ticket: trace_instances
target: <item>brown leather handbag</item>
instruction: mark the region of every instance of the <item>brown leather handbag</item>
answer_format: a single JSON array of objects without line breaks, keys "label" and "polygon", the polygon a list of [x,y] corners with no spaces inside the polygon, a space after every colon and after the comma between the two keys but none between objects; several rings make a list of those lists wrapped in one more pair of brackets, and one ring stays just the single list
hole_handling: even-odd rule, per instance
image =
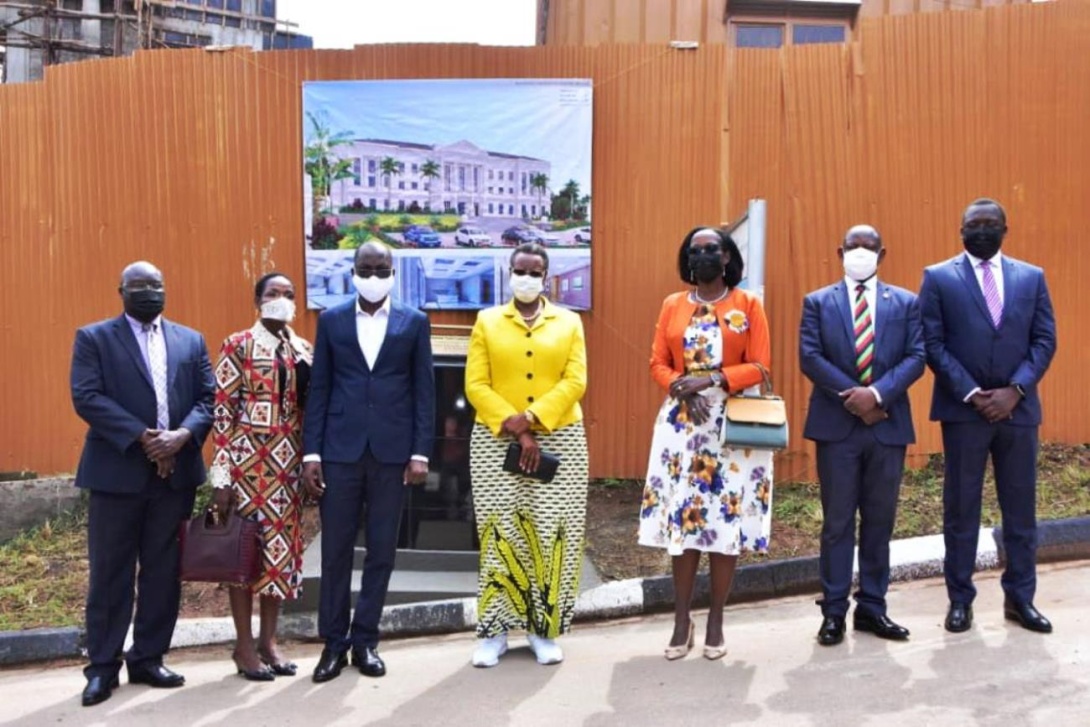
[{"label": "brown leather handbag", "polygon": [[180,580],[185,581],[248,584],[260,577],[262,548],[259,523],[236,515],[233,508],[227,513],[225,523],[214,524],[211,511],[206,511],[202,516],[183,521],[179,530],[181,557]]}]

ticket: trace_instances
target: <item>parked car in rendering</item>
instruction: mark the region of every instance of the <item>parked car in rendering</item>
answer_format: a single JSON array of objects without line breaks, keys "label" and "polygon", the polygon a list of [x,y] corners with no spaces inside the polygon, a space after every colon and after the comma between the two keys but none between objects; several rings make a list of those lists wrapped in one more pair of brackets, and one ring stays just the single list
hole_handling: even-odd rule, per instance
[{"label": "parked car in rendering", "polygon": [[591,228],[589,226],[585,227],[577,228],[574,233],[574,242],[578,244],[590,244],[591,240]]},{"label": "parked car in rendering", "polygon": [[547,246],[556,246],[560,245],[560,237],[557,233],[550,231],[546,231],[538,229],[543,244]]},{"label": "parked car in rendering", "polygon": [[418,247],[423,248],[435,248],[440,247],[441,241],[440,235],[430,227],[425,225],[413,225],[406,228],[403,234],[405,241],[413,243]]},{"label": "parked car in rendering", "polygon": [[527,225],[515,225],[505,230],[501,235],[502,244],[516,246],[520,244],[534,242],[541,244],[546,244],[544,234],[540,229]]},{"label": "parked car in rendering", "polygon": [[473,226],[462,226],[457,229],[454,235],[454,241],[456,245],[472,247],[484,247],[491,246],[491,237],[480,228]]}]

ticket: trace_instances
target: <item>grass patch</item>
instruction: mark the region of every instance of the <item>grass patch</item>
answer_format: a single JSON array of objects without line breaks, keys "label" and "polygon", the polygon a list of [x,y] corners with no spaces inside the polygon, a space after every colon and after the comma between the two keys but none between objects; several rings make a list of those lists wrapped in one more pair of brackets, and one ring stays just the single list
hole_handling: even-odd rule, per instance
[{"label": "grass patch", "polygon": [[[669,558],[662,551],[635,546],[635,534],[638,524],[638,511],[643,485],[640,480],[597,480],[592,485],[589,498],[587,526],[588,553],[602,574],[611,579],[664,575],[670,572]],[[823,519],[819,484],[815,482],[785,482],[775,483],[770,551],[767,555],[748,553],[741,555],[743,564],[818,554]],[[1037,517],[1041,521],[1082,517],[1090,513],[1090,445],[1070,445],[1043,444],[1038,460]],[[921,468],[906,471],[902,482],[894,533],[895,539],[941,534],[943,517],[943,456],[934,454]],[[982,508],[982,527],[993,527],[1002,524],[991,470],[985,478]]]},{"label": "grass patch", "polygon": [[24,532],[0,546],[0,631],[45,627],[79,626],[83,620],[83,607],[86,593],[88,564],[86,549],[86,505],[82,503],[72,512]]}]

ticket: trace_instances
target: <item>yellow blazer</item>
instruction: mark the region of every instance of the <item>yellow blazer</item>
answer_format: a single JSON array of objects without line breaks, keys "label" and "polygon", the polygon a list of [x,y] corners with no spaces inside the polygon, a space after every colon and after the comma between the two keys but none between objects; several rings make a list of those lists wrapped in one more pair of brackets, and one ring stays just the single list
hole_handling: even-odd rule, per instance
[{"label": "yellow blazer", "polygon": [[466,396],[476,411],[476,420],[489,428],[498,437],[503,423],[508,417],[530,410],[536,419],[535,428],[547,432],[583,420],[579,402],[585,392],[587,380],[585,339],[581,318],[575,313],[546,301],[542,313],[531,328],[526,325],[512,302],[480,311],[471,335],[466,367]]}]

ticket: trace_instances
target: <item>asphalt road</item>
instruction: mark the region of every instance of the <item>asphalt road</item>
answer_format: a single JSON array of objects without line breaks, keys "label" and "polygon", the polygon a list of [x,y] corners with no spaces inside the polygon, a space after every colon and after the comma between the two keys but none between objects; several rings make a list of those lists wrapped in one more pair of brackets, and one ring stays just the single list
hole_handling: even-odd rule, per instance
[{"label": "asphalt road", "polygon": [[0,671],[0,724],[39,725],[381,725],[397,726],[605,725],[817,725],[821,727],[963,725],[1082,727],[1090,723],[1090,561],[1042,567],[1036,604],[1056,626],[1053,635],[1035,635],[1003,620],[997,572],[979,575],[974,629],[956,636],[942,630],[946,596],[940,580],[896,585],[890,596],[890,616],[913,631],[909,643],[887,643],[870,635],[849,633],[843,645],[823,649],[813,640],[820,616],[811,596],[731,607],[727,613],[727,636],[731,651],[723,661],[711,662],[700,657],[702,614],[697,621],[697,648],[684,661],[666,662],[660,655],[669,635],[670,617],[662,615],[579,626],[562,641],[568,659],[557,667],[537,666],[521,637],[494,670],[473,669],[468,662],[474,639],[468,634],[389,642],[382,649],[390,674],[375,681],[350,670],[329,684],[315,685],[308,679],[320,649],[314,644],[290,644],[290,653],[301,666],[301,676],[255,685],[233,675],[228,646],[173,652],[167,662],[189,679],[185,688],[160,691],[124,683],[109,701],[89,709],[78,705],[84,679],[77,664]]}]

